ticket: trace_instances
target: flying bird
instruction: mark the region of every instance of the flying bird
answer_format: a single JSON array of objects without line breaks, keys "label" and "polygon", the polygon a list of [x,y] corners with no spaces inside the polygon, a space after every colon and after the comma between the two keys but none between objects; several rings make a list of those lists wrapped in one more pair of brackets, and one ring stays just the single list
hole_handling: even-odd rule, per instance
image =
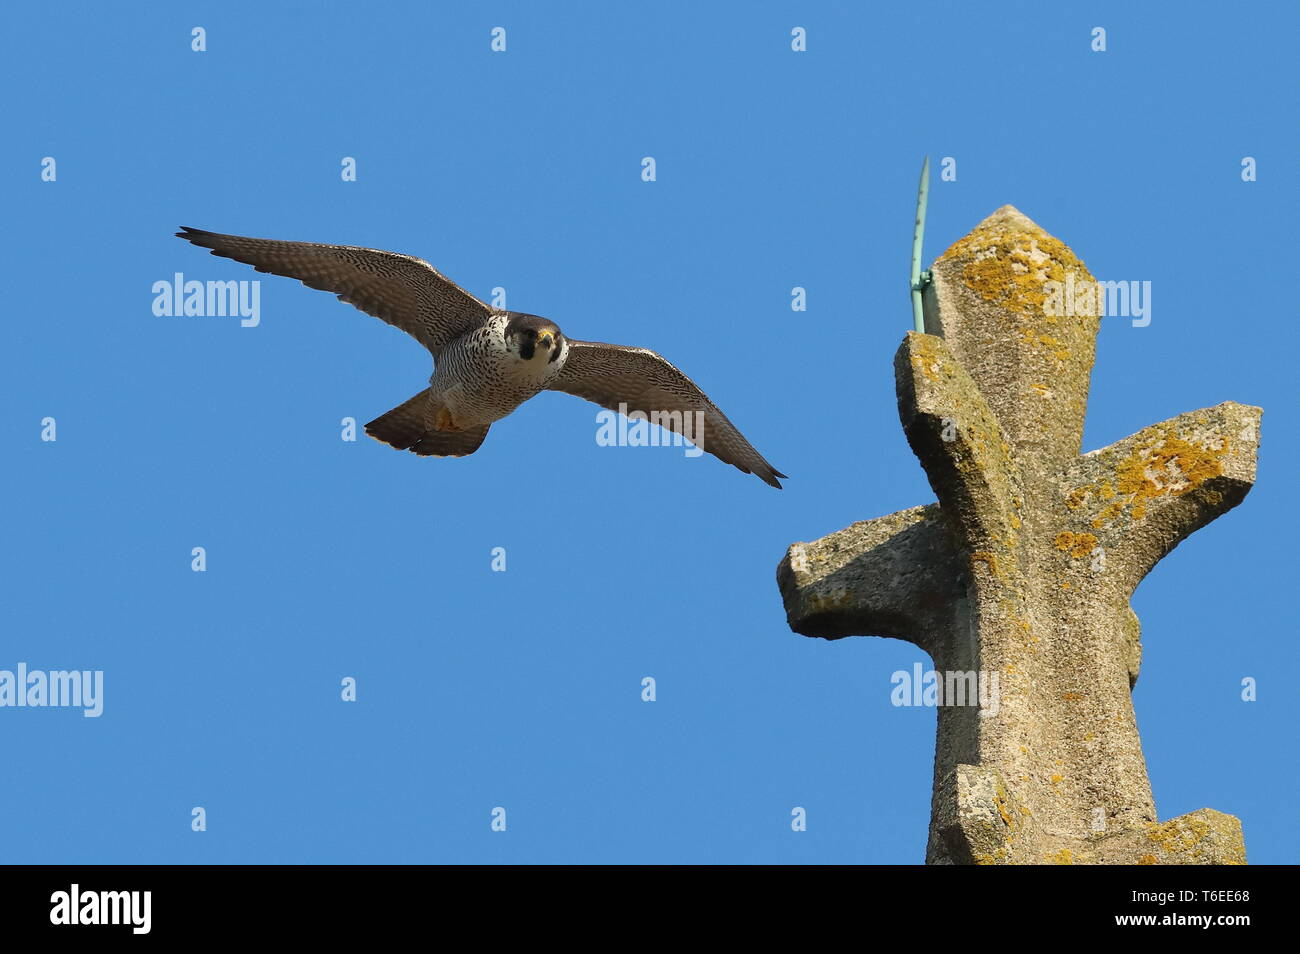
[{"label": "flying bird", "polygon": [[242,237],[183,227],[175,235],[220,256],[253,266],[258,271],[298,279],[306,286],[334,293],[339,299],[408,333],[432,353],[434,368],[428,387],[365,426],[366,433],[392,447],[425,456],[467,456],[481,447],[491,425],[543,390],[567,392],[614,411],[642,413],[708,452],[780,490],[784,475],[774,469],[693,381],[657,353],[647,349],[569,338],[554,322],[541,316],[492,308],[446,278],[421,258],[375,249]]}]

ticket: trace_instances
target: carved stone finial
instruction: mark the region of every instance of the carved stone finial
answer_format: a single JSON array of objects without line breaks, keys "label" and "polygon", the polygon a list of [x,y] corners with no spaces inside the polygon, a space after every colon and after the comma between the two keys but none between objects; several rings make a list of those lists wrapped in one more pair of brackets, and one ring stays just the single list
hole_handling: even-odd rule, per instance
[{"label": "carved stone finial", "polygon": [[791,629],[808,636],[882,635],[910,640],[931,655],[936,671],[959,687],[966,672],[997,689],[996,705],[983,707],[948,693],[940,707],[928,863],[1245,863],[1244,845],[1237,819],[1207,809],[1159,825],[1130,700],[1140,661],[1139,625],[1128,599],[1145,574],[1182,539],[1242,501],[1254,481],[1261,409],[1229,402],[1172,418],[1098,451],[1079,456],[1100,311],[1095,281],[1070,249],[1008,205],[994,213],[937,260],[925,301],[926,333],[908,332],[894,361],[901,423],[939,502],[861,523],[789,550],[777,573]]}]

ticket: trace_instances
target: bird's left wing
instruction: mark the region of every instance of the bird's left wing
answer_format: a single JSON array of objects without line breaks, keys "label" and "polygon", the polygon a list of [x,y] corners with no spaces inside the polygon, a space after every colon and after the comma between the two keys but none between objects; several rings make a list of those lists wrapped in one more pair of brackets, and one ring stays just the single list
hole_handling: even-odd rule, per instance
[{"label": "bird's left wing", "polygon": [[229,235],[183,227],[176,235],[221,256],[254,266],[257,271],[296,278],[309,287],[333,292],[338,298],[410,334],[436,356],[447,343],[489,318],[491,308],[436,271],[429,263],[412,256],[368,248],[263,239]]},{"label": "bird's left wing", "polygon": [[715,404],[684,374],[656,352],[641,348],[567,339],[570,348],[562,371],[550,389],[576,395],[614,411],[643,412],[649,420],[682,435],[695,445],[747,473],[754,473],[771,486],[782,488],[777,478],[787,477],[776,470],[758,453]]}]

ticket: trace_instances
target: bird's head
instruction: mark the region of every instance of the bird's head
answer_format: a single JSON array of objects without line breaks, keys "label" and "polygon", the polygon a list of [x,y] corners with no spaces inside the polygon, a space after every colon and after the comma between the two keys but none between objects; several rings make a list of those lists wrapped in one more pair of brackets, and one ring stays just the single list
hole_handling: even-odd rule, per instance
[{"label": "bird's head", "polygon": [[535,361],[554,362],[562,352],[563,336],[555,322],[535,315],[511,312],[504,334],[507,347],[522,360],[528,362]]}]

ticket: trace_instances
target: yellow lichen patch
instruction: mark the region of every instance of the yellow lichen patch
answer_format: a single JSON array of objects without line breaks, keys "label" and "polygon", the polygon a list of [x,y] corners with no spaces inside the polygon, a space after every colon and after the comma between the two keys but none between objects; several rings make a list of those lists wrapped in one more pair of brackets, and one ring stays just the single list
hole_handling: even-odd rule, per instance
[{"label": "yellow lichen patch", "polygon": [[1114,501],[1101,510],[1098,515],[1091,522],[1091,526],[1095,529],[1100,529],[1113,520],[1122,512],[1129,502],[1125,499],[1120,499]]},{"label": "yellow lichen patch", "polygon": [[1089,533],[1080,533],[1076,534],[1069,531],[1061,531],[1054,539],[1054,544],[1058,550],[1069,553],[1072,558],[1080,559],[1092,553],[1097,544],[1097,537]]},{"label": "yellow lichen patch", "polygon": [[1054,356],[1059,360],[1064,361],[1068,360],[1070,356],[1069,349],[1059,349],[1054,352]]},{"label": "yellow lichen patch", "polygon": [[1194,489],[1205,481],[1223,473],[1222,458],[1230,446],[1225,438],[1219,448],[1205,448],[1169,434],[1153,445],[1140,448],[1118,465],[1116,472],[1118,493],[1129,497],[1134,519],[1141,519],[1145,514],[1147,501],[1163,496],[1180,496]]},{"label": "yellow lichen patch", "polygon": [[981,562],[985,563],[991,575],[996,578],[999,576],[996,554],[986,551],[978,551],[971,554],[971,558],[972,570],[977,562]]},{"label": "yellow lichen patch", "polygon": [[1062,589],[1070,589],[1072,584],[1068,581],[1064,581],[1060,584]]},{"label": "yellow lichen patch", "polygon": [[1000,792],[995,795],[994,802],[998,812],[1004,823],[1009,827],[1014,827],[1014,819],[1008,811]]},{"label": "yellow lichen patch", "polygon": [[1048,856],[1049,861],[1058,865],[1074,865],[1073,857],[1070,849],[1063,849],[1056,853]]},{"label": "yellow lichen patch", "polygon": [[950,378],[954,376],[954,372],[948,361],[938,350],[936,337],[923,334],[913,339],[914,346],[911,355],[911,364],[928,382],[939,383],[943,374]]},{"label": "yellow lichen patch", "polygon": [[1057,785],[1062,781],[1063,777],[1060,773],[1054,773],[1050,778],[1050,780],[1053,785]]},{"label": "yellow lichen patch", "polygon": [[1157,865],[1157,859],[1152,854],[1146,854],[1139,857],[1137,864],[1140,865]]},{"label": "yellow lichen patch", "polygon": [[1066,245],[1037,227],[1025,228],[1022,220],[1006,219],[982,226],[950,247],[939,260],[958,258],[965,260],[961,278],[968,287],[986,301],[998,303],[1020,315],[1043,315],[1049,323],[1056,324],[1056,313],[1044,315],[1044,305],[1049,296],[1048,282],[1065,283],[1068,273],[1074,273],[1077,281],[1091,284],[1094,280],[1082,263]]},{"label": "yellow lichen patch", "polygon": [[1045,397],[1050,393],[1047,385],[1040,383],[1031,383],[1031,387],[1036,391],[1039,396]]},{"label": "yellow lichen patch", "polygon": [[1083,694],[1078,692],[1073,692],[1071,691],[1060,694],[1062,699],[1068,701],[1078,701],[1083,698]]},{"label": "yellow lichen patch", "polygon": [[1195,848],[1211,831],[1210,825],[1201,819],[1184,817],[1161,824],[1151,823],[1147,826],[1147,838],[1157,844],[1166,854],[1191,851],[1194,855],[1200,853]]},{"label": "yellow lichen patch", "polygon": [[[993,254],[982,258],[978,258],[967,264],[963,272],[963,277],[967,285],[987,301],[999,301],[1007,297],[1016,285],[1018,276],[1015,265],[1009,257],[1004,258]],[[1045,300],[1045,294],[1040,301]]]},{"label": "yellow lichen patch", "polygon": [[[1150,501],[1163,497],[1176,497],[1191,492],[1208,480],[1223,473],[1223,459],[1230,451],[1228,439],[1218,439],[1217,446],[1200,444],[1179,437],[1172,425],[1159,429],[1115,465],[1113,478],[1073,489],[1066,495],[1066,505],[1071,509],[1078,509],[1091,497],[1104,504],[1089,522],[1094,529],[1103,529],[1127,512],[1134,521],[1144,519]],[[1210,504],[1222,502],[1219,494],[1219,500],[1209,499]]]}]

